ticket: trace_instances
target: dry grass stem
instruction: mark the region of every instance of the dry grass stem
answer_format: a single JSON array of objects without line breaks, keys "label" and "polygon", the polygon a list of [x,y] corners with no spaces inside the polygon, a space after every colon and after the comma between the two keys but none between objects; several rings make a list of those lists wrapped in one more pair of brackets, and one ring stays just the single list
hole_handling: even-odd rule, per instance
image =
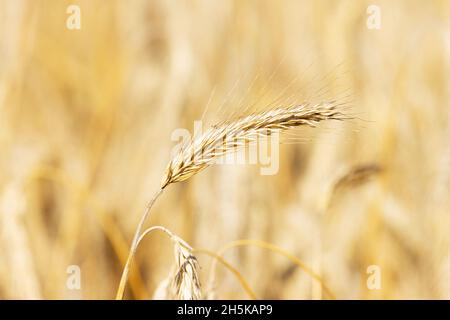
[{"label": "dry grass stem", "polygon": [[[256,295],[246,280],[239,271],[235,268],[220,255],[213,252],[209,250],[203,249],[194,249],[194,252],[198,253],[202,253],[210,256],[214,258],[213,262],[214,261],[219,261],[226,269],[233,273],[240,283],[242,287],[247,294],[251,299],[255,300],[257,299]],[[211,299],[214,294],[215,289],[210,287],[207,292],[207,296],[206,299]]]},{"label": "dry grass stem", "polygon": [[[282,255],[288,259],[305,272],[314,279],[320,283],[324,290],[331,299],[336,299],[334,294],[325,283],[321,276],[316,273],[302,261],[294,255],[288,251],[271,243],[260,240],[247,239],[243,239],[234,241],[224,246],[219,252],[217,256],[220,257],[228,250],[235,247],[244,246],[249,246],[253,245]],[[210,280],[210,284],[214,284],[215,280],[216,260],[214,260],[211,269]]]}]

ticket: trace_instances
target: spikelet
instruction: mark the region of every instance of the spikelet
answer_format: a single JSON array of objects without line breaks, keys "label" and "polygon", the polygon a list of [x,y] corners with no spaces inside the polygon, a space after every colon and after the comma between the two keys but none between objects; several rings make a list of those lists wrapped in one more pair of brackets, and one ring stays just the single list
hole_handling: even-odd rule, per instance
[{"label": "spikelet", "polygon": [[171,269],[168,276],[164,280],[160,282],[153,295],[153,299],[158,300],[168,299],[191,300],[196,300],[201,298],[201,287],[199,277],[199,265],[196,258],[192,253],[193,249],[182,239],[169,231],[167,228],[163,230],[168,234],[169,234],[174,244],[175,265]]},{"label": "spikelet", "polygon": [[183,300],[196,300],[201,298],[201,288],[198,273],[199,267],[197,259],[192,253],[192,248],[185,242],[181,239],[177,237],[175,244],[175,250],[176,266],[177,270],[174,277],[172,285],[173,285],[174,291],[178,299]]}]

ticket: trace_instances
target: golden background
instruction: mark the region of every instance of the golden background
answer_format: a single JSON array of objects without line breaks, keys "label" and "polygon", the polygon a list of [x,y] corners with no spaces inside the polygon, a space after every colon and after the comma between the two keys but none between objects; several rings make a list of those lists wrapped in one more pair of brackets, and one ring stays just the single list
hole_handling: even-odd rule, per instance
[{"label": "golden background", "polygon": [[[158,200],[146,225],[163,225],[193,246],[216,252],[229,243],[241,239],[261,240],[282,248],[302,261],[340,299],[450,298],[450,17],[449,1],[218,1],[130,0],[42,1],[4,0],[0,2],[0,298],[89,299],[114,298],[133,233],[147,201],[158,188],[174,142],[169,138],[176,127],[192,129],[193,121],[200,118],[213,91],[216,107],[225,98],[225,109],[236,109],[239,101],[255,100],[261,106],[280,97],[282,102],[296,96],[333,99],[350,90],[350,120],[299,131],[296,144],[283,144],[280,148],[280,171],[274,176],[261,176],[257,166],[214,166],[186,181],[170,186]],[[232,248],[222,255],[242,276],[258,298],[291,299],[329,299],[319,282],[280,253],[250,244]],[[150,299],[174,263],[173,246],[164,234],[154,233],[142,242],[135,260],[138,270],[131,276],[125,298]],[[203,296],[227,299],[250,298],[233,273],[219,264],[215,287],[209,283],[211,256],[198,253]],[[360,166],[379,169],[358,181],[339,184],[339,177]],[[67,8],[72,3],[81,8],[81,30],[66,29]],[[373,31],[367,27],[367,7],[373,3],[381,9],[381,28]],[[81,290],[70,290],[66,285],[69,265],[81,267]],[[367,267],[374,265],[381,271],[381,288],[369,291]]]}]

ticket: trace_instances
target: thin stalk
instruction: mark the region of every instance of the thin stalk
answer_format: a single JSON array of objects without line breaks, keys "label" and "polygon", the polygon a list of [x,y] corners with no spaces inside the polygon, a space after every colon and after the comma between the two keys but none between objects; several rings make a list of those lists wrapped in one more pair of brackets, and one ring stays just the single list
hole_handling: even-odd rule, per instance
[{"label": "thin stalk", "polygon": [[136,229],[127,260],[123,270],[118,290],[117,289],[116,300],[120,300],[123,299],[124,292],[125,288],[128,278],[129,271],[135,254],[138,246],[142,228],[148,216],[153,205],[157,199],[161,194],[163,192],[163,188],[160,188],[155,194],[146,207],[144,212]]}]

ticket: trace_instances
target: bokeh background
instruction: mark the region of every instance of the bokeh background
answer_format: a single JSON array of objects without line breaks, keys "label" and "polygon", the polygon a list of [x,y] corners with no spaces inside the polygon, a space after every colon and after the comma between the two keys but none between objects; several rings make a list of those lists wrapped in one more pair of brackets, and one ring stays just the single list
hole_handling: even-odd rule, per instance
[{"label": "bokeh background", "polygon": [[[261,1],[89,0],[83,1],[1,0],[0,13],[0,299],[107,299],[114,298],[133,233],[146,202],[158,188],[172,148],[171,134],[175,128],[192,129],[194,119],[199,120],[210,97],[214,97],[208,117],[220,116],[218,104],[231,111],[250,101],[263,105],[275,99],[337,99],[350,93],[350,112],[355,119],[296,132],[298,143],[281,145],[279,173],[262,177],[256,165],[213,166],[185,182],[171,185],[157,202],[146,225],[163,225],[195,247],[219,252],[222,247],[238,239],[258,239],[284,248],[317,274],[338,299],[450,298],[450,16],[449,1]],[[329,299],[318,281],[280,254],[251,244],[226,250],[223,257],[244,277],[258,298],[291,299]],[[137,267],[127,288],[126,298],[150,299],[174,263],[173,245],[164,234],[154,234],[143,240],[136,258]],[[219,264],[215,286],[208,282],[212,257],[198,253],[203,296],[227,299],[250,298],[233,274]],[[66,29],[67,8],[72,3],[81,8],[81,30]],[[66,284],[69,265],[81,267],[81,290],[70,290]],[[368,5],[377,5],[381,11],[381,29],[368,29]],[[370,291],[367,284],[369,266],[378,266],[381,273],[381,288]]]}]

